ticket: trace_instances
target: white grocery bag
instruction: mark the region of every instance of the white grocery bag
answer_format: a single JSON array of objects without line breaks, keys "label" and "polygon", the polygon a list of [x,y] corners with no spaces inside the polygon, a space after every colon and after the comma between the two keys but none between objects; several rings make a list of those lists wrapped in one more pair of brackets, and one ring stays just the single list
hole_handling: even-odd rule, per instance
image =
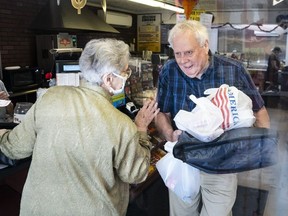
[{"label": "white grocery bag", "polygon": [[218,88],[214,88],[208,89],[203,93],[206,95],[208,94],[207,98],[209,98],[213,104],[215,104],[221,111],[223,118],[223,123],[221,126],[224,131],[229,130],[234,128],[249,127],[253,126],[255,119],[252,108],[252,100],[244,93],[233,86],[228,86],[227,84],[223,84]]},{"label": "white grocery bag", "polygon": [[179,111],[174,118],[177,127],[181,130],[186,131],[193,136],[198,139],[204,142],[208,142],[212,141],[221,135],[225,131],[220,127],[223,122],[223,117],[220,109],[209,100],[208,98],[204,97],[197,98],[193,95],[190,95],[190,99],[197,105],[191,112],[183,110]]},{"label": "white grocery bag", "polygon": [[192,166],[174,157],[172,153],[168,153],[163,157],[156,163],[156,167],[158,171],[166,186],[172,191],[180,198],[184,201],[188,203],[192,203],[192,201],[196,196],[199,192],[200,188],[200,171]]}]

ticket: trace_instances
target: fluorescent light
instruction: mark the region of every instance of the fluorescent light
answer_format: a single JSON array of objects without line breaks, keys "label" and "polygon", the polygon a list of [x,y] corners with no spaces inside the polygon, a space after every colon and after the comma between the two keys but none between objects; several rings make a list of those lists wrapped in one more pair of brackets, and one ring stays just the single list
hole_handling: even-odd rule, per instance
[{"label": "fluorescent light", "polygon": [[282,2],[283,1],[285,0],[273,0],[273,6],[274,6]]},{"label": "fluorescent light", "polygon": [[180,13],[184,13],[184,10],[185,9],[181,8],[171,5],[163,3],[164,6],[162,8],[173,11]]},{"label": "fluorescent light", "polygon": [[257,36],[262,37],[260,36],[265,37],[265,36],[268,37],[276,37],[280,36],[280,34],[276,32],[268,32],[258,31],[254,31],[255,36]]},{"label": "fluorescent light", "polygon": [[139,0],[128,0],[136,3],[138,3],[146,5],[153,7],[161,7],[161,6],[163,3],[157,1],[151,0],[143,0],[145,1]]},{"label": "fluorescent light", "polygon": [[147,5],[153,7],[157,7],[173,11],[180,13],[184,13],[184,9],[179,7],[174,6],[172,5],[157,1],[153,0],[129,0],[129,1],[142,4]]}]

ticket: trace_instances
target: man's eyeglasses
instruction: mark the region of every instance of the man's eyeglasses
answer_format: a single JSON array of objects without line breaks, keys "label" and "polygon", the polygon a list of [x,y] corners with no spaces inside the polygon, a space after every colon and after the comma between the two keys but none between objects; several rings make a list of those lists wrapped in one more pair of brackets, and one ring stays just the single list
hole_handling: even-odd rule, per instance
[{"label": "man's eyeglasses", "polygon": [[194,51],[190,50],[189,51],[179,52],[174,52],[174,54],[175,58],[190,57],[194,56],[193,55]]}]

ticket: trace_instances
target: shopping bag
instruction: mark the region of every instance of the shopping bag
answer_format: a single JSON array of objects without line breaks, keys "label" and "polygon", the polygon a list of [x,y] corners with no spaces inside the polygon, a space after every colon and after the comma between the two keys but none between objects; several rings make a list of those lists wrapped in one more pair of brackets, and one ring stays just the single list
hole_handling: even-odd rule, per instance
[{"label": "shopping bag", "polygon": [[8,165],[9,166],[13,166],[17,165],[17,164],[19,160],[13,159],[11,159],[2,153],[1,149],[0,151],[0,164]]},{"label": "shopping bag", "polygon": [[221,135],[225,131],[220,127],[223,122],[223,117],[220,109],[215,105],[209,99],[205,97],[196,98],[194,95],[190,95],[190,99],[196,104],[196,107],[190,112],[183,110],[179,111],[174,118],[177,127],[181,130],[186,131],[198,139],[204,142],[209,142],[215,139]]},{"label": "shopping bag", "polygon": [[275,130],[264,128],[257,128],[253,127],[251,128],[238,128],[226,131],[218,138],[211,142],[202,142],[185,132],[181,134],[178,141],[173,148],[173,153],[174,157],[179,159],[188,164],[204,172],[220,174],[224,173],[234,173],[262,168],[274,165],[278,162],[278,134]]},{"label": "shopping bag", "polygon": [[187,203],[191,203],[196,196],[199,192],[200,186],[200,174],[199,170],[189,165],[174,157],[172,153],[168,153],[156,163],[156,167],[158,171],[166,186],[172,191],[180,198]]},{"label": "shopping bag", "polygon": [[249,127],[253,126],[255,119],[252,108],[252,100],[244,93],[236,88],[237,87],[226,85],[228,84],[223,84],[218,88],[214,88],[208,89],[203,93],[206,95],[208,94],[207,98],[209,98],[213,104],[215,104],[220,110],[222,114],[223,118],[223,122],[221,126],[223,130],[230,130],[234,128]]}]

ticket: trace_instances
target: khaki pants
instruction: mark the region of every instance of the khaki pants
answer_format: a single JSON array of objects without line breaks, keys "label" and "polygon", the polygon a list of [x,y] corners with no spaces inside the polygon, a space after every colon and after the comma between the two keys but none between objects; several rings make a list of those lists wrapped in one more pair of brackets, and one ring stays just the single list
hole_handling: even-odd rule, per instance
[{"label": "khaki pants", "polygon": [[[237,174],[208,174],[203,172],[202,171],[200,175],[201,179],[201,187],[199,193],[192,204],[183,202],[182,200],[178,198],[176,194],[169,190],[169,198],[170,212],[170,216],[229,216],[233,216],[231,211],[234,204],[236,198],[237,188]],[[202,198],[202,202],[203,204],[199,214],[198,207],[199,209],[200,198]]]}]

